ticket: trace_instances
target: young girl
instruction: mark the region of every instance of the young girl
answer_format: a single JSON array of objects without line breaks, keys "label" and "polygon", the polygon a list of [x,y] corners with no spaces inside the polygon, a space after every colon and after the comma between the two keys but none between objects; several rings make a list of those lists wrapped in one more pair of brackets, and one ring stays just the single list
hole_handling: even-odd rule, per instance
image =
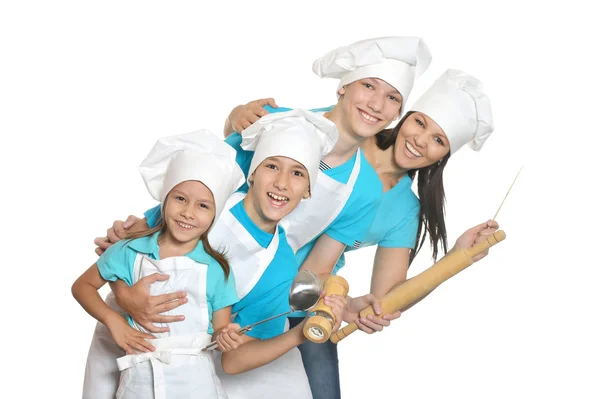
[{"label": "young girl", "polygon": [[[124,351],[116,363],[121,374],[116,398],[225,398],[215,373],[211,354],[200,351],[211,339],[211,334],[230,325],[231,307],[238,299],[235,289],[235,281],[227,260],[208,243],[208,233],[221,212],[227,199],[243,182],[243,175],[234,161],[233,150],[209,132],[202,131],[180,136],[175,140],[159,141],[139,168],[154,199],[160,200],[163,216],[156,227],[135,234],[113,246],[74,283],[72,291],[77,300],[87,312],[107,327],[113,340]],[[188,302],[180,308],[185,320],[171,327],[169,332],[151,335],[130,317],[124,318],[101,299],[97,291],[108,281],[122,280],[131,286],[142,278],[158,272],[169,275],[169,280],[151,285],[151,293],[158,294],[182,290],[187,292]],[[99,397],[108,387],[96,386],[97,392],[91,389],[83,397]]]}]

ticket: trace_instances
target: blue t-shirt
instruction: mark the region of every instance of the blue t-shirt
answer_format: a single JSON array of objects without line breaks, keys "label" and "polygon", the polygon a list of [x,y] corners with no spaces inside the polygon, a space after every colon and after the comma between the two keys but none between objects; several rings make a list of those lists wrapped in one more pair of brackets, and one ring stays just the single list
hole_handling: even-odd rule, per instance
[{"label": "blue t-shirt", "polygon": [[[366,159],[361,150],[361,168],[352,192],[342,210],[328,227],[310,242],[298,250],[296,254],[297,264],[301,266],[319,236],[324,233],[336,240],[348,246],[359,247],[367,231],[368,227],[375,218],[377,207],[382,195],[383,189],[381,182],[376,172]],[[242,136],[238,133],[233,133],[224,140],[236,150],[236,161],[247,178],[250,166],[254,152],[241,149]],[[321,164],[321,172],[341,183],[347,183],[357,158],[358,153],[343,164],[333,168]],[[270,112],[286,112],[292,109],[280,107],[276,109],[266,105],[264,109]],[[329,107],[311,110],[320,113],[326,112],[333,107]],[[247,191],[248,187],[244,185],[242,189]]]},{"label": "blue t-shirt", "polygon": [[[259,280],[249,293],[233,305],[232,312],[237,314],[234,321],[242,326],[242,327],[290,310],[289,305],[289,292],[292,281],[299,271],[295,260],[293,251],[286,239],[284,230],[279,226],[279,245],[271,264],[267,267]],[[251,235],[261,247],[267,248],[274,235],[263,231],[251,220],[243,206],[242,200],[229,210],[233,215]],[[268,339],[284,333],[285,323],[285,318],[281,317],[259,325],[250,330],[247,335],[260,339]],[[148,225],[152,227],[156,224],[160,215],[160,205],[145,212]]]},{"label": "blue t-shirt", "polygon": [[[405,175],[394,187],[384,193],[375,218],[368,231],[363,242],[359,248],[375,245],[392,248],[414,248],[416,243],[416,238],[418,227],[420,203],[417,197],[411,189],[412,181],[408,175]],[[343,254],[338,261],[332,274],[336,274],[345,264],[345,258]],[[353,251],[357,248],[347,246],[345,252]]]},{"label": "blue t-shirt", "polygon": [[[109,247],[97,261],[98,270],[103,278],[108,281],[124,280],[130,287],[134,284],[133,277],[135,260],[138,253],[143,253],[152,259],[160,260],[158,241],[159,231],[152,235],[131,240],[122,240]],[[209,325],[208,334],[213,334],[212,319],[212,313],[218,310],[234,304],[238,300],[233,273],[226,279],[223,270],[216,260],[206,253],[200,241],[193,251],[185,255],[197,262],[208,265],[207,270],[206,292],[209,317]],[[129,323],[133,326],[132,319],[128,315]]]}]

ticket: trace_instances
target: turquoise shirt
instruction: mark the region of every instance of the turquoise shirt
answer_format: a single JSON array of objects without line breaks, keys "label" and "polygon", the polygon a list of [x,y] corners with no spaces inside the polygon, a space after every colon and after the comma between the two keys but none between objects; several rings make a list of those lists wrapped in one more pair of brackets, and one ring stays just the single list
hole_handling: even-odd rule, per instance
[{"label": "turquoise shirt", "polygon": [[[233,305],[232,312],[237,313],[234,321],[242,326],[248,325],[289,310],[289,292],[292,282],[298,271],[293,251],[286,239],[284,230],[279,226],[279,245],[271,264],[267,267],[259,280],[249,293]],[[266,249],[275,235],[263,231],[251,220],[243,206],[242,200],[229,210],[233,215],[251,235],[261,247]],[[268,339],[284,333],[285,323],[285,318],[281,317],[256,326],[246,334],[257,339]],[[160,205],[149,210],[144,214],[150,227],[155,226],[160,215]]]},{"label": "turquoise shirt", "polygon": [[[159,231],[152,235],[131,240],[122,240],[109,247],[97,261],[97,266],[102,277],[108,281],[124,280],[129,286],[133,285],[133,276],[135,260],[138,253],[142,253],[155,260],[160,260],[158,241]],[[213,334],[212,319],[212,313],[218,310],[234,304],[238,300],[233,273],[226,279],[223,270],[216,260],[206,253],[200,241],[193,251],[185,255],[197,262],[208,265],[207,270],[206,292],[209,317],[209,325],[208,334]],[[132,318],[128,316],[129,322],[133,327]]]},{"label": "turquoise shirt", "polygon": [[[418,227],[420,204],[419,200],[412,190],[412,179],[406,174],[394,187],[384,193],[376,215],[375,219],[369,228],[364,240],[360,248],[376,245],[392,248],[414,248],[416,243],[416,238]],[[332,274],[336,274],[345,264],[345,258],[343,254],[338,261]],[[353,251],[357,248],[347,246],[345,252]]]}]

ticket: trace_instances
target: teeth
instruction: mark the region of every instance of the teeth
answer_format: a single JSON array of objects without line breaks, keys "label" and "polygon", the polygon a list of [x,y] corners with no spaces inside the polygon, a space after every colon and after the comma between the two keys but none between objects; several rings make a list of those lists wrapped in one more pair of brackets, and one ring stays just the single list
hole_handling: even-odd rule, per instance
[{"label": "teeth", "polygon": [[420,153],[407,141],[406,143],[406,147],[409,151],[411,153],[417,157],[421,157],[423,155]]},{"label": "teeth", "polygon": [[371,116],[368,114],[362,111],[360,111],[360,113],[363,117],[369,121],[373,122],[377,122],[380,120],[376,118]]},{"label": "teeth", "polygon": [[269,196],[274,199],[278,201],[289,201],[289,198],[281,196],[279,196],[269,192],[268,195]]},{"label": "teeth", "polygon": [[177,224],[186,229],[190,229],[194,227],[191,225],[186,224],[181,222],[177,222]]}]

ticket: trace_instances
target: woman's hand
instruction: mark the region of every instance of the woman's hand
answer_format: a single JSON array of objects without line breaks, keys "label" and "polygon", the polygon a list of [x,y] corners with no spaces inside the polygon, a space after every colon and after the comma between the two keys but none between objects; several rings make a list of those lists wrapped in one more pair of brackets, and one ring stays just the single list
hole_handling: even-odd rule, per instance
[{"label": "woman's hand", "polygon": [[[383,328],[389,326],[392,320],[398,319],[401,315],[400,311],[389,314],[381,315],[381,301],[372,294],[368,294],[363,296],[351,299],[344,313],[344,321],[349,323],[354,322],[360,330],[368,334],[383,330]],[[368,306],[372,306],[376,314],[360,317],[359,312]]]},{"label": "woman's hand", "polygon": [[137,330],[131,327],[124,318],[119,315],[114,316],[107,325],[107,326],[115,343],[128,354],[135,354],[141,352],[155,351],[155,347],[145,340],[156,338],[150,334]]},{"label": "woman's hand", "polygon": [[[456,241],[455,245],[450,252],[452,252],[458,249],[465,249],[473,247],[476,244],[485,240],[487,236],[491,235],[498,230],[499,226],[497,222],[493,220],[489,220],[485,222],[469,229],[462,234]],[[489,251],[487,250],[473,258],[473,261],[476,262],[487,256]]]}]

